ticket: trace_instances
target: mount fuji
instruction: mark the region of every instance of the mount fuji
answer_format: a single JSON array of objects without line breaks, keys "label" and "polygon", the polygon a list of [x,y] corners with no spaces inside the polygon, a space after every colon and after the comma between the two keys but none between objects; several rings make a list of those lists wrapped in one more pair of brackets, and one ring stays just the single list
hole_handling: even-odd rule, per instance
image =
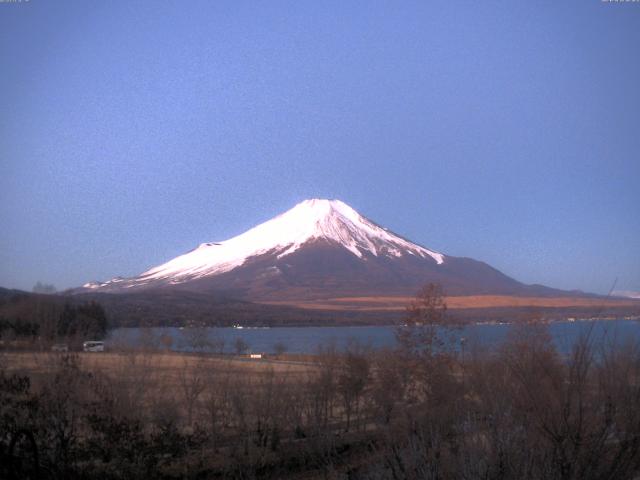
[{"label": "mount fuji", "polygon": [[428,282],[440,283],[448,295],[498,294],[503,295],[554,295],[562,292],[547,287],[524,285],[486,264],[472,259],[449,256],[412,242],[371,221],[340,200],[311,199],[303,201],[284,213],[226,241],[204,243],[189,252],[131,278],[118,277],[106,282],[94,282],[86,284],[76,292],[124,293],[147,290],[168,289],[205,293],[212,292],[230,292],[236,297],[256,301],[326,298],[340,296],[411,295],[422,285]]}]

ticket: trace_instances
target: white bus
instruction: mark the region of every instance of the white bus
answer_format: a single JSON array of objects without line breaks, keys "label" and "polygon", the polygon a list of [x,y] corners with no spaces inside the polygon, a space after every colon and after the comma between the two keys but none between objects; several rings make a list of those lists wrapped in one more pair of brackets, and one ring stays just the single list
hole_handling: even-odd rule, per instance
[{"label": "white bus", "polygon": [[83,343],[83,351],[88,352],[104,352],[105,349],[104,342],[100,341],[87,341]]}]

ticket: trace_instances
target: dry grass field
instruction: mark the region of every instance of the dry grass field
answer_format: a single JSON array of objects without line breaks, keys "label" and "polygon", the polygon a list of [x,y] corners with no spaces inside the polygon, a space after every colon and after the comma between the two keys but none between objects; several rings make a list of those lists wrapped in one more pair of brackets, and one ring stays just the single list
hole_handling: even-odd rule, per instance
[{"label": "dry grass field", "polygon": [[[596,309],[603,307],[636,307],[640,310],[640,301],[631,299],[580,297],[524,297],[501,295],[475,295],[473,296],[452,296],[446,297],[446,302],[449,309],[489,308],[512,307],[518,308],[555,307],[587,307]],[[271,305],[288,305],[311,310],[358,311],[404,311],[414,298],[406,296],[373,296],[369,297],[344,297],[305,301],[280,301],[262,302]]]},{"label": "dry grass field", "polygon": [[[249,382],[259,382],[262,377],[276,375],[282,379],[294,380],[314,369],[312,364],[293,361],[281,361],[262,359],[257,360],[236,356],[218,356],[189,354],[173,352],[138,351],[130,352],[76,353],[79,366],[86,371],[103,374],[115,380],[128,380],[145,383],[152,391],[166,394],[178,392],[183,387],[185,372],[198,371],[211,374],[223,372],[227,375]],[[25,352],[1,352],[0,363],[9,373],[28,375],[33,378],[36,386],[59,366],[60,353],[51,352],[27,351]]]}]

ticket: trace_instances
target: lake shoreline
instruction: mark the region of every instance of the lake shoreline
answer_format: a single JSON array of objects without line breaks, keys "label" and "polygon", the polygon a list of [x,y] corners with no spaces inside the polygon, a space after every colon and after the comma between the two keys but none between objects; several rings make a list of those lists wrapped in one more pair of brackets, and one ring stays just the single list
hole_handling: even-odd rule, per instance
[{"label": "lake shoreline", "polygon": [[[395,348],[397,325],[373,326],[353,326],[288,326],[264,328],[202,327],[152,327],[140,328],[126,327],[113,330],[105,342],[115,348],[162,348],[179,351],[196,351],[225,353],[236,352],[273,353],[277,351],[301,354],[312,354],[323,348],[334,348],[342,351],[350,345],[358,345],[363,348]],[[565,351],[583,334],[590,332],[599,336],[640,339],[640,320],[620,318],[608,320],[577,319],[573,321],[557,321],[541,323],[549,330],[549,334],[560,350]],[[500,344],[517,322],[507,323],[477,323],[454,327],[436,327],[443,338],[449,338],[453,348],[458,348],[461,338],[470,343],[489,347]]]}]

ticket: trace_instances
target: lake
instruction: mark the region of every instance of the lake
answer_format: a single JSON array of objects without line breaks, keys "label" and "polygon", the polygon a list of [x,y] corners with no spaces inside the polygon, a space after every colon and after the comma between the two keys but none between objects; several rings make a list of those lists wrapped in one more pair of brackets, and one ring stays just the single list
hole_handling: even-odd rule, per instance
[{"label": "lake", "polygon": [[[394,326],[353,326],[351,327],[285,327],[263,328],[186,328],[182,329],[170,327],[144,328],[122,328],[113,330],[106,341],[107,347],[125,346],[138,347],[147,345],[162,346],[177,351],[189,351],[198,350],[214,352],[222,350],[226,353],[234,353],[236,344],[240,339],[252,353],[274,353],[280,344],[290,353],[316,353],[319,347],[333,344],[339,349],[343,349],[351,342],[375,348],[392,347],[396,344]],[[627,341],[640,341],[640,320],[606,320],[563,322],[549,323],[549,332],[559,351],[566,354],[581,336],[590,331],[593,339],[601,339],[618,344]],[[508,324],[481,324],[467,326],[446,334],[455,348],[459,348],[461,339],[465,339],[465,345],[478,344],[489,347],[498,345],[504,340],[512,326]]]}]

